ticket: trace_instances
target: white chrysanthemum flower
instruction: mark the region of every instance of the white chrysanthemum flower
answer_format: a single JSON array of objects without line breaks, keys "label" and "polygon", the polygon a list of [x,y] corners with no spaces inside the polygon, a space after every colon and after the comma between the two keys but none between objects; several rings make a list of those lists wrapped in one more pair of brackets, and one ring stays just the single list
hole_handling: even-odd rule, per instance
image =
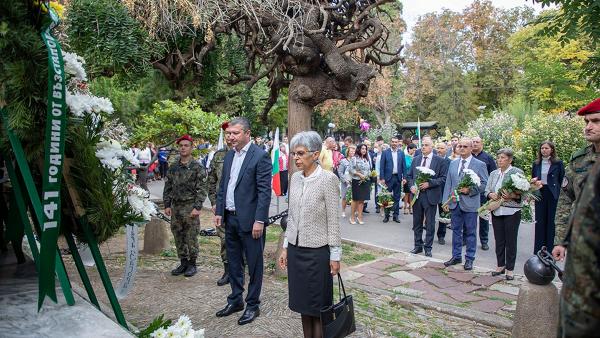
[{"label": "white chrysanthemum flower", "polygon": [[113,113],[114,109],[109,99],[86,94],[73,93],[67,92],[66,95],[66,102],[72,114],[77,117],[83,117],[85,112],[87,114],[104,112],[109,114]]},{"label": "white chrysanthemum flower", "polygon": [[85,60],[80,56],[74,53],[64,52],[63,51],[64,68],[65,72],[80,81],[87,81],[87,75],[85,70],[83,66],[85,64]]},{"label": "white chrysanthemum flower", "polygon": [[165,338],[166,336],[167,330],[161,327],[150,334],[151,337],[156,338]]},{"label": "white chrysanthemum flower", "polygon": [[427,175],[435,176],[435,171],[433,171],[433,170],[423,166],[419,166],[415,168],[420,172],[424,174],[429,174]]},{"label": "white chrysanthemum flower", "polygon": [[471,169],[465,169],[464,168],[463,173],[470,176],[472,182],[477,186],[479,186],[481,182],[481,180],[479,176]]},{"label": "white chrysanthemum flower", "polygon": [[523,175],[516,173],[518,174],[512,174],[511,177],[513,184],[518,190],[523,191],[528,191],[530,188],[530,184],[527,178],[526,179]]}]

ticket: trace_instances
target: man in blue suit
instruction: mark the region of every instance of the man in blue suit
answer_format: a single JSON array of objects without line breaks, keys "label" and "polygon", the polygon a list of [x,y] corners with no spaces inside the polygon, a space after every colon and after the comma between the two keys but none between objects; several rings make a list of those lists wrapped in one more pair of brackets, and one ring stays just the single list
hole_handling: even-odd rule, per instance
[{"label": "man in blue suit", "polygon": [[452,244],[453,246],[452,258],[443,264],[447,266],[453,265],[462,263],[462,249],[463,225],[467,230],[465,262],[464,267],[465,270],[472,270],[475,257],[477,242],[476,234],[478,217],[477,210],[480,206],[480,193],[484,190],[487,183],[488,175],[485,163],[474,158],[471,153],[473,146],[472,140],[468,138],[462,138],[457,146],[457,151],[460,157],[451,162],[449,167],[442,200],[446,201],[456,189],[464,176],[464,169],[471,169],[478,175],[481,181],[479,186],[471,188],[462,188],[458,191],[459,199],[458,203],[454,197],[447,206],[451,211],[451,222],[453,234]]},{"label": "man in blue suit", "polygon": [[[414,248],[410,253],[417,254],[423,252],[423,248],[426,256],[432,257],[432,247],[435,230],[435,221],[438,203],[441,199],[442,189],[444,187],[448,168],[444,159],[438,156],[433,154],[433,140],[427,136],[422,139],[422,154],[414,158],[407,176],[407,181],[413,194],[420,190],[419,196],[413,206],[413,221],[414,243]],[[426,182],[420,183],[417,188],[415,182],[420,173],[417,167],[425,167],[434,171],[435,175]],[[424,243],[422,236],[424,219],[425,220],[426,236]]]},{"label": "man in blue suit", "polygon": [[[393,221],[400,224],[399,215],[399,209],[402,187],[402,186],[406,181],[403,176],[405,165],[405,157],[404,153],[400,148],[401,139],[395,135],[391,140],[391,148],[383,152],[380,164],[380,183],[385,184],[390,192],[392,193],[394,201],[393,210]],[[386,213],[383,222],[385,223],[389,222],[389,213]]]},{"label": "man in blue suit", "polygon": [[260,313],[259,308],[263,274],[263,254],[265,239],[264,226],[268,224],[268,214],[271,198],[271,176],[272,166],[269,155],[257,145],[250,142],[250,123],[246,118],[238,117],[231,120],[226,128],[227,143],[233,147],[225,156],[223,166],[222,178],[218,189],[214,223],[218,226],[225,224],[226,238],[226,249],[229,262],[229,273],[232,292],[228,297],[226,307],[216,313],[217,317],[223,317],[245,309],[242,297],[244,289],[244,269],[242,263],[242,255],[246,258],[250,278],[247,295],[245,301],[247,305],[243,314],[238,320],[238,324],[242,325],[252,322]]}]

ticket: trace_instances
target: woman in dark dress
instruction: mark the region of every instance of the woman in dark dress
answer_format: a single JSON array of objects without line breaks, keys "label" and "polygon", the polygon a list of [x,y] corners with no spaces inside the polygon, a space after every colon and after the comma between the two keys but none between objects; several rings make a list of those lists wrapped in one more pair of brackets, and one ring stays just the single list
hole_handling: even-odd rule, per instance
[{"label": "woman in dark dress", "polygon": [[555,216],[562,182],[565,175],[565,170],[563,162],[556,157],[555,145],[549,141],[543,141],[538,149],[537,159],[532,166],[532,177],[537,178],[541,181],[543,185],[540,191],[541,195],[541,199],[535,202],[535,231],[534,254],[536,254],[544,245],[550,253],[554,247],[555,227]]}]

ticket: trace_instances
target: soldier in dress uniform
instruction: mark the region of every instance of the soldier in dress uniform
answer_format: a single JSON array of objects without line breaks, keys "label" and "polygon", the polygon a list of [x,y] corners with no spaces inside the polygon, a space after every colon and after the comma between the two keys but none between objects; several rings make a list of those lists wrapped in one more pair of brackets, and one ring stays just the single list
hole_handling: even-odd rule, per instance
[{"label": "soldier in dress uniform", "polygon": [[[229,145],[217,150],[214,154],[209,166],[208,173],[208,196],[212,207],[213,215],[215,211],[217,196],[217,190],[222,176],[223,164],[225,155],[229,149]],[[218,287],[229,283],[228,264],[225,242],[225,226],[221,226],[217,228],[217,233],[220,239],[220,254],[224,267],[224,272],[221,278],[217,282]],[[221,126],[224,131],[227,127],[228,123],[226,120]]]},{"label": "soldier in dress uniform", "polygon": [[564,283],[561,293],[560,312],[561,316],[558,337],[580,337],[597,336],[600,331],[600,227],[599,204],[600,138],[600,97],[579,110],[578,115],[584,116],[585,121],[584,136],[590,145],[574,153],[566,170],[563,185],[563,192],[559,198],[557,211],[555,245],[553,256],[559,261],[563,260],[568,251],[567,259],[565,264]]},{"label": "soldier in dress uniform", "polygon": [[200,222],[199,217],[203,202],[207,195],[207,177],[206,170],[191,156],[193,139],[188,135],[184,135],[176,141],[179,148],[179,158],[173,165],[169,167],[163,193],[163,199],[165,207],[165,214],[171,217],[171,230],[174,237],[178,255],[181,261],[180,265],[171,271],[172,275],[182,275],[189,277],[195,275],[197,271],[196,262],[199,251],[198,239],[200,228]]}]

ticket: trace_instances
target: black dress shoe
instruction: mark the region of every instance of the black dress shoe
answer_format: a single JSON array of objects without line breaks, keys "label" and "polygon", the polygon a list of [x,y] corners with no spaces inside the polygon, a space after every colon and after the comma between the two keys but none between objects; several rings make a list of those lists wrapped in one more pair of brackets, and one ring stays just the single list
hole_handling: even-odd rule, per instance
[{"label": "black dress shoe", "polygon": [[445,245],[445,239],[443,238],[439,238],[438,240],[438,244],[443,245]]},{"label": "black dress shoe", "polygon": [[482,243],[481,248],[481,249],[485,251],[489,250],[489,247],[487,243]]},{"label": "black dress shoe", "polygon": [[241,303],[236,305],[232,304],[227,304],[226,307],[216,313],[217,318],[218,317],[223,317],[228,316],[236,312],[238,312],[244,310],[244,305],[245,304]]},{"label": "black dress shoe", "polygon": [[254,310],[247,309],[239,319],[238,322],[239,325],[244,325],[250,323],[260,315],[260,311],[258,308]]},{"label": "black dress shoe", "polygon": [[443,263],[447,267],[453,265],[459,264],[463,262],[462,261],[461,258],[454,258],[454,257],[449,260]]},{"label": "black dress shoe", "polygon": [[364,209],[363,208],[363,213],[370,213],[368,210]]},{"label": "black dress shoe", "polygon": [[472,270],[473,268],[473,261],[469,260],[466,260],[464,266],[464,270]]},{"label": "black dress shoe", "polygon": [[409,252],[413,254],[418,254],[422,252],[423,252],[423,248],[421,247],[415,247],[414,249]]},{"label": "black dress shoe", "polygon": [[490,274],[493,276],[498,276],[504,274],[506,269],[505,268],[500,271],[494,271]]},{"label": "black dress shoe", "polygon": [[380,213],[380,209],[378,208],[376,208],[375,211],[376,213]]},{"label": "black dress shoe", "polygon": [[425,250],[425,256],[430,257],[432,257],[432,253],[431,250]]},{"label": "black dress shoe", "polygon": [[401,222],[398,217],[394,217],[393,220],[393,221],[397,223],[401,223]]},{"label": "black dress shoe", "polygon": [[383,223],[385,223],[389,222],[390,217],[387,215],[386,215],[383,220]]}]

